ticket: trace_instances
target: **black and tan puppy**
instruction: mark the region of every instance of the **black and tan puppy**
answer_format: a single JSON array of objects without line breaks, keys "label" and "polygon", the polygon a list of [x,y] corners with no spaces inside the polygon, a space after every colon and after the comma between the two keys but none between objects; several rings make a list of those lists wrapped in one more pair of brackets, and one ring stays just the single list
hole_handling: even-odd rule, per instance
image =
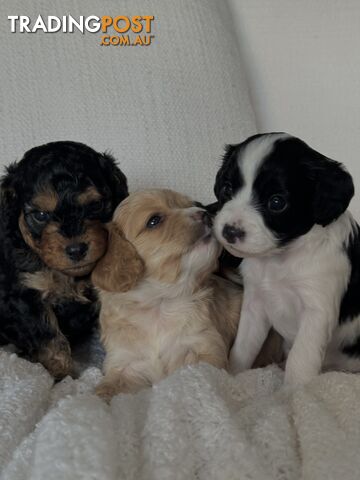
[{"label": "black and tan puppy", "polygon": [[86,145],[68,141],[51,143],[34,148],[27,152],[22,160],[9,166],[1,184],[0,219],[0,239],[2,247],[0,251],[0,343],[12,343],[24,354],[34,360],[40,362],[58,379],[72,372],[71,345],[90,333],[97,321],[98,309],[96,298],[89,281],[89,275],[98,259],[104,254],[107,244],[107,234],[104,224],[109,221],[115,208],[128,194],[126,178],[110,155],[98,153]]}]

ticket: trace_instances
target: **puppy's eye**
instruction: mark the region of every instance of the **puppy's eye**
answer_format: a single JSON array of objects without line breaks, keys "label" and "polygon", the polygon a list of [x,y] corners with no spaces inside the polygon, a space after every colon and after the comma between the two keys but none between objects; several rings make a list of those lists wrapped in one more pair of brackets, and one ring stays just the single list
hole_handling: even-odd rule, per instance
[{"label": "puppy's eye", "polygon": [[33,211],[31,214],[32,216],[37,222],[42,223],[46,222],[50,219],[50,215],[48,212],[42,211]]},{"label": "puppy's eye", "polygon": [[221,201],[225,201],[230,199],[232,197],[233,191],[232,185],[229,183],[225,183],[222,187],[220,191],[219,198]]},{"label": "puppy's eye", "polygon": [[268,210],[272,213],[277,214],[282,213],[287,209],[288,205],[288,203],[284,195],[281,195],[278,194],[271,196],[268,202]]},{"label": "puppy's eye", "polygon": [[91,213],[96,213],[94,214],[101,212],[104,206],[104,202],[101,200],[99,201],[92,202],[89,204],[89,208],[91,211]]},{"label": "puppy's eye", "polygon": [[146,224],[146,228],[147,228],[151,229],[156,227],[157,226],[162,222],[163,218],[159,215],[154,215],[148,220]]}]

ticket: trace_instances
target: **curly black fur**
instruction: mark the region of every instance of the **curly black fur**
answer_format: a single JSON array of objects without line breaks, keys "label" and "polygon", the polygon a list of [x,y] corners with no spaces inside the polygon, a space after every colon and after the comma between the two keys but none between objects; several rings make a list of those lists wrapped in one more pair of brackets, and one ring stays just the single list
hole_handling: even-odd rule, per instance
[{"label": "curly black fur", "polygon": [[[55,229],[58,237],[58,249],[63,239],[65,246],[91,237],[92,233],[87,234],[88,223],[98,228],[110,220],[113,212],[118,203],[128,195],[126,178],[110,155],[98,153],[86,145],[68,141],[51,143],[30,149],[20,161],[9,166],[1,182],[0,221],[0,342],[13,344],[26,355],[36,360],[53,339],[64,335],[70,343],[80,340],[91,331],[97,321],[98,311],[96,296],[89,282],[89,271],[85,276],[68,274],[66,270],[57,272],[49,292],[43,288],[28,288],[30,283],[46,274],[50,278],[54,269],[42,258],[41,251],[44,231],[50,239]],[[57,199],[56,208],[52,207],[50,212],[40,212],[45,219],[38,221],[39,209],[32,203],[37,194],[51,190]],[[90,188],[95,188],[100,198],[79,205],[79,194]],[[27,240],[18,226],[22,215],[24,227],[28,235]],[[75,271],[79,259],[70,259]],[[51,362],[45,366],[51,371]]]}]

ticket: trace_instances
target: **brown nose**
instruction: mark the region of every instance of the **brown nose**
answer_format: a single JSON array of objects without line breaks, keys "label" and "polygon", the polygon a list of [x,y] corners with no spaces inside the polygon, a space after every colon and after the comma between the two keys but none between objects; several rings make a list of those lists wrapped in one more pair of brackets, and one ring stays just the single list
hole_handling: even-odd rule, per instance
[{"label": "brown nose", "polygon": [[67,255],[71,260],[75,262],[79,261],[84,258],[88,250],[88,245],[85,243],[75,243],[68,245],[65,249],[65,251]]}]

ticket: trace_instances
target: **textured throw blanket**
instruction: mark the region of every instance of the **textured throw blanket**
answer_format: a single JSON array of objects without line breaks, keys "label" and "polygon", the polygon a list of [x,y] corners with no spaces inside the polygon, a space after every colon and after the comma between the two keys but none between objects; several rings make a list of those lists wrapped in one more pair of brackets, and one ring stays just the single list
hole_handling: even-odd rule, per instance
[{"label": "textured throw blanket", "polygon": [[20,358],[16,354],[1,350],[0,355],[0,454],[1,480],[118,479],[168,480],[293,479],[360,479],[360,376],[341,373],[325,373],[305,387],[292,391],[282,387],[283,372],[276,367],[250,371],[234,377],[205,364],[182,369],[156,386],[135,395],[119,395],[108,406],[91,392],[102,375],[97,367],[87,367],[77,380],[67,378],[55,385],[43,367]]}]

